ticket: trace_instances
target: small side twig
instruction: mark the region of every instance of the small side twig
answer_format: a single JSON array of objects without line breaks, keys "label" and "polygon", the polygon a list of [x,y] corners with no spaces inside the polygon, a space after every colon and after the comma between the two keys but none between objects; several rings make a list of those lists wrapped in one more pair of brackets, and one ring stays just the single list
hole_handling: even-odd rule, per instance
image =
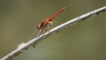
[{"label": "small side twig", "polygon": [[12,59],[21,53],[25,50],[29,48],[31,46],[35,45],[36,44],[40,41],[48,37],[54,33],[58,32],[64,29],[65,28],[66,28],[72,25],[84,20],[92,16],[95,16],[102,12],[106,11],[106,6],[102,7],[93,11],[92,11],[80,16],[68,21],[52,29],[44,34],[43,34],[38,37],[31,40],[25,44],[13,51],[8,54],[2,58],[0,60],[11,60]]}]

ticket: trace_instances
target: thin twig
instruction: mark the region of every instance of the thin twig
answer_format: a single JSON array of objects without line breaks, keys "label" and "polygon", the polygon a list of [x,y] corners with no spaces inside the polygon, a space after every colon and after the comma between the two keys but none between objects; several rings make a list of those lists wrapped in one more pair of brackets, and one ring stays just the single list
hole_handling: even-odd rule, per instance
[{"label": "thin twig", "polygon": [[54,33],[58,32],[72,25],[84,20],[92,16],[95,16],[102,12],[106,11],[106,6],[103,7],[95,10],[93,11],[92,11],[80,16],[68,21],[52,29],[44,34],[43,34],[38,37],[31,40],[24,45],[11,52],[2,58],[0,60],[11,60],[15,57],[21,53],[25,50],[34,45],[35,45],[42,40],[48,37]]}]

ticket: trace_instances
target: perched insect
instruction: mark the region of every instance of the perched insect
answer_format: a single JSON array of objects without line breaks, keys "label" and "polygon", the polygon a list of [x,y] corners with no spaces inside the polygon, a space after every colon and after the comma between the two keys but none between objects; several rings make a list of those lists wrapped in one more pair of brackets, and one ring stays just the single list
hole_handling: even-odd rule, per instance
[{"label": "perched insect", "polygon": [[41,21],[41,23],[37,25],[37,29],[41,31],[39,32],[37,36],[39,35],[39,33],[43,32],[42,31],[46,32],[46,29],[44,28],[48,27],[49,28],[53,23],[53,21],[52,21],[56,15],[57,15],[65,9],[65,7],[63,8],[58,11],[53,15],[49,18]]},{"label": "perched insect", "polygon": [[[53,21],[54,17],[63,11],[66,7],[63,8],[58,11],[53,15],[49,18],[41,21],[41,23],[36,26],[38,27],[36,27],[39,31],[36,37],[38,37],[43,31],[44,33],[47,32],[45,28],[50,28],[50,27],[53,23]],[[29,40],[36,31],[36,29],[29,38],[28,40],[29,42]],[[35,47],[34,45],[33,47]]]},{"label": "perched insect", "polygon": [[[63,8],[58,11],[53,15],[49,18],[41,21],[41,23],[36,26],[38,27],[36,27],[39,31],[36,37],[37,37],[43,32],[47,32],[45,28],[48,27],[49,29],[51,25],[52,25],[54,17],[64,10],[65,8],[66,7]],[[29,38],[37,31],[35,30],[34,32]],[[28,38],[28,40],[29,40],[29,39]]]}]

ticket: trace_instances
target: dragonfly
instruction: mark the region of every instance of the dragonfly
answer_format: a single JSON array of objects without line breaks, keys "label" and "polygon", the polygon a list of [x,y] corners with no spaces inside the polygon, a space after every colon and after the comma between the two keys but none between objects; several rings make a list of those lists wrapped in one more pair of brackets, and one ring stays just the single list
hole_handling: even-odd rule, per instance
[{"label": "dragonfly", "polygon": [[37,29],[41,31],[36,35],[39,36],[39,33],[43,31],[46,32],[47,32],[45,28],[50,28],[50,27],[53,23],[53,18],[54,20],[55,16],[62,12],[66,7],[63,8],[58,11],[53,15],[49,18],[41,21],[40,24],[37,25]]},{"label": "dragonfly", "polygon": [[[43,20],[38,24],[36,28],[39,30],[39,31],[36,37],[37,37],[42,34],[43,31],[43,33],[47,32],[46,29],[46,28],[50,28],[53,23],[53,19],[60,13],[65,10],[66,7],[64,7],[58,11],[50,17],[47,19]],[[36,29],[29,38],[28,40],[29,42],[29,40],[36,31]]]}]

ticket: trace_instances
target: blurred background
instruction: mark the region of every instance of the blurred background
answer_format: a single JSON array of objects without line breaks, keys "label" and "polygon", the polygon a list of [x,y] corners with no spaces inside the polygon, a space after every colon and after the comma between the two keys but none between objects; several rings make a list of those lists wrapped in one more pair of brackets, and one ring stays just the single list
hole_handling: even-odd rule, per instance
[{"label": "blurred background", "polygon": [[[106,0],[65,0],[0,0],[0,58],[1,58],[9,53],[15,49],[16,49],[17,45],[21,43],[22,42],[26,42],[31,34],[32,34],[38,24],[43,20],[48,18],[60,9],[64,7],[66,7],[66,9],[61,13],[57,16],[55,17],[54,21],[57,21],[58,23],[59,24],[54,23],[54,27],[65,22],[74,18],[81,15],[96,9],[102,7],[106,5]],[[58,33],[54,34],[51,36],[42,41],[37,44],[36,48],[34,48],[30,47],[30,48],[19,55],[12,60],[106,60],[106,13],[103,13],[99,15],[88,19],[78,24],[76,24],[66,29],[65,29]]]}]

